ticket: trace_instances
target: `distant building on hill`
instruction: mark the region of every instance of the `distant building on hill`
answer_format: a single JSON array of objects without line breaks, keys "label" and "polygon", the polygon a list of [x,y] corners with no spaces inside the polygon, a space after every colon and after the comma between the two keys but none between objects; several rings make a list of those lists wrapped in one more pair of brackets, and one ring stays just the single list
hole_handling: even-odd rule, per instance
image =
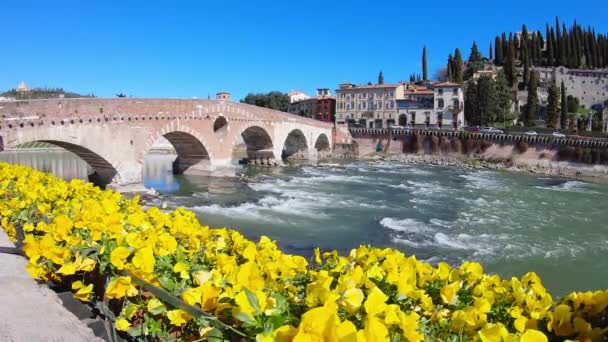
[{"label": "distant building on hill", "polygon": [[[578,98],[580,104],[589,109],[596,105],[603,105],[608,99],[608,70],[602,69],[569,69],[563,66],[558,67],[534,67],[534,71],[538,72],[539,76],[539,80],[542,88],[547,89],[554,80],[559,88],[563,80],[566,89],[566,93]],[[523,72],[520,67],[519,72],[521,75]]]},{"label": "distant building on hill", "polygon": [[294,114],[327,122],[334,122],[334,118],[336,110],[336,99],[331,94],[330,90],[327,88],[318,88],[317,91],[316,96],[311,97],[300,91],[292,91],[288,93],[290,99],[290,103],[288,108],[288,112]]},{"label": "distant building on hill", "polygon": [[25,92],[29,91],[29,89],[23,80],[18,85],[16,89],[16,91],[22,93],[20,92]]}]

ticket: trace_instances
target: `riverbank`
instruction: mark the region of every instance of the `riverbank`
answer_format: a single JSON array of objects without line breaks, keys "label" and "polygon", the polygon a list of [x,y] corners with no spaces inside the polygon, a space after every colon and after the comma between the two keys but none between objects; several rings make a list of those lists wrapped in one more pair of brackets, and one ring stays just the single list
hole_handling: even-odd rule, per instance
[{"label": "riverbank", "polygon": [[477,156],[435,154],[391,154],[375,153],[358,158],[362,160],[380,160],[393,161],[407,164],[422,165],[432,165],[450,167],[454,167],[464,169],[483,169],[504,171],[521,172],[553,176],[577,178],[600,183],[608,183],[608,168],[604,165],[593,165],[569,162],[558,162],[545,159],[537,160],[524,159],[510,160],[499,160],[485,159]]}]

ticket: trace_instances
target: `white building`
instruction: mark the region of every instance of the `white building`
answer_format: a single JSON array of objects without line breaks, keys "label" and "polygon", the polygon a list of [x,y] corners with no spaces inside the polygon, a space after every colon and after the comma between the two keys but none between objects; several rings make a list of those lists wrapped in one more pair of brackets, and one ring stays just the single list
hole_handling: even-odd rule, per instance
[{"label": "white building", "polygon": [[307,94],[302,91],[297,90],[293,90],[293,91],[288,92],[289,102],[292,103],[300,101],[311,98]]},{"label": "white building", "polygon": [[336,124],[347,124],[352,126],[356,124],[370,128],[380,128],[395,124],[397,118],[396,101],[398,88],[403,84],[355,85],[349,82],[344,82],[339,85],[339,89],[336,90]]},{"label": "white building", "polygon": [[394,125],[416,127],[442,128],[446,129],[461,128],[464,124],[464,99],[461,85],[455,83],[443,82],[430,85],[418,85],[407,83],[356,86],[350,83],[342,83],[337,91],[336,118],[336,124],[358,125],[369,128],[382,128]]}]

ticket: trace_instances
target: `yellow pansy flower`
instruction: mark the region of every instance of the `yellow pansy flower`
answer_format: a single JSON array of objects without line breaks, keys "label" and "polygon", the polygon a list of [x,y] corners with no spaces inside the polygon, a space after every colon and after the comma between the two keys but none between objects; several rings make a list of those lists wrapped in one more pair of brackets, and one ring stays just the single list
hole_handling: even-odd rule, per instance
[{"label": "yellow pansy flower", "polygon": [[138,293],[137,289],[131,284],[131,277],[127,276],[120,276],[111,281],[108,285],[106,289],[105,295],[110,299],[128,297],[134,296]]},{"label": "yellow pansy flower", "polygon": [[130,254],[130,250],[128,248],[120,246],[111,251],[110,260],[111,264],[119,270],[120,270],[124,269],[126,261]]},{"label": "yellow pansy flower", "polygon": [[85,286],[82,282],[83,281],[76,281],[72,283],[72,290],[76,291],[73,296],[75,298],[81,301],[85,302],[89,301],[90,296],[93,292],[93,284],[90,284]]},{"label": "yellow pansy flower", "polygon": [[167,312],[166,315],[172,325],[177,326],[181,326],[185,324],[191,319],[192,319],[192,316],[186,312],[180,309],[175,309],[177,310],[172,310]]},{"label": "yellow pansy flower", "polygon": [[131,326],[131,325],[128,320],[127,320],[123,318],[120,318],[116,320],[115,324],[116,330],[123,331],[128,331]]}]

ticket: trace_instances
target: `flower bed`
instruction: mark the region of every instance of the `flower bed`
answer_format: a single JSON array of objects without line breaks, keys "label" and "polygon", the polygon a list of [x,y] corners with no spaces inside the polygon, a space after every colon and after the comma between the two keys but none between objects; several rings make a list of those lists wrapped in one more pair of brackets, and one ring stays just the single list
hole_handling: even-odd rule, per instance
[{"label": "flower bed", "polygon": [[75,298],[89,303],[114,322],[117,332],[125,339],[170,340],[208,340],[308,341],[421,341],[426,338],[449,341],[475,339],[486,341],[547,341],[547,337],[559,339],[605,340],[608,333],[608,290],[569,294],[556,303],[535,273],[528,273],[520,278],[502,279],[498,276],[486,274],[478,263],[466,262],[457,268],[441,262],[435,267],[395,250],[362,246],[343,257],[334,251],[322,253],[316,248],[313,260],[281,252],[273,241],[263,236],[256,244],[235,231],[201,226],[193,213],[180,208],[170,212],[162,212],[158,208],[142,209],[137,198],[128,200],[109,190],[103,191],[79,179],[68,182],[28,168],[0,163],[0,224],[14,241],[19,227],[25,234],[23,249],[29,261],[27,270],[35,278],[72,287]]}]

